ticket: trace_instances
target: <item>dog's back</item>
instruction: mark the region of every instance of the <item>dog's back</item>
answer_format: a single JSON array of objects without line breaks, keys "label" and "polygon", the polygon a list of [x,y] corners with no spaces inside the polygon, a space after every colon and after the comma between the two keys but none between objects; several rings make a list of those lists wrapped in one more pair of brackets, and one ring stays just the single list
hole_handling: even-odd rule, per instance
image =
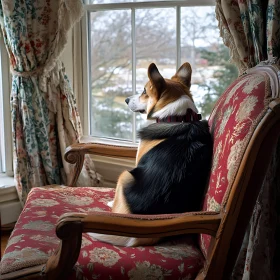
[{"label": "dog's back", "polygon": [[131,213],[138,214],[159,214],[178,213],[199,210],[202,197],[207,182],[212,155],[212,141],[207,121],[199,121],[195,122],[174,124],[167,123],[153,124],[143,129],[139,132],[140,140],[145,142],[145,148],[149,142],[155,143],[158,140],[158,144],[151,148],[139,158],[137,167],[129,172],[135,179],[123,188],[124,194]]}]

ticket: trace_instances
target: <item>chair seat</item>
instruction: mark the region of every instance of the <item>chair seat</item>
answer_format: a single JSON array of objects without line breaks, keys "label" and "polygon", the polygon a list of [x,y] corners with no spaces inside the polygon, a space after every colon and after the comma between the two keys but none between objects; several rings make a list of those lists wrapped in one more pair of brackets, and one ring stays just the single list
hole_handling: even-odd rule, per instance
[{"label": "chair seat", "polygon": [[[107,203],[113,199],[115,189],[107,188],[98,188],[80,187],[74,188],[59,186],[52,186],[48,188],[35,188],[30,192],[24,208],[12,233],[0,265],[0,273],[4,274],[45,263],[51,254],[53,254],[59,243],[55,233],[55,225],[58,218],[63,214],[69,212],[77,212],[88,213],[94,211],[110,211]],[[95,240],[87,234],[83,234],[82,244],[79,258],[69,279],[166,279],[194,279],[203,266],[204,258],[192,235],[182,236],[163,241],[155,246],[135,247],[130,248],[114,246]]]}]

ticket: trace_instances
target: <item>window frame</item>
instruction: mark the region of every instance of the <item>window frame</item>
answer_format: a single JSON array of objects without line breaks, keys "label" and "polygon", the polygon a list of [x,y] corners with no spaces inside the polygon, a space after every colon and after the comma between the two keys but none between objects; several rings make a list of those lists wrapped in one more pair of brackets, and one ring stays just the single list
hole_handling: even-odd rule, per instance
[{"label": "window frame", "polygon": [[[97,4],[86,4],[88,2],[85,0],[85,14],[81,19],[82,41],[82,61],[83,69],[85,69],[83,77],[83,121],[82,125],[83,125],[84,134],[90,135],[90,109],[91,103],[90,92],[91,84],[90,78],[91,68],[90,61],[91,53],[89,48],[90,42],[89,34],[90,26],[90,14],[91,12],[126,9],[131,11],[132,58],[132,90],[133,94],[136,94],[136,62],[135,29],[135,10],[139,8],[143,9],[148,8],[165,8],[176,7],[176,52],[177,56],[176,61],[176,69],[180,68],[181,60],[181,7],[204,6],[215,6],[215,0],[184,0],[162,1],[133,2]],[[133,137],[132,141],[119,139],[114,139],[103,137],[91,136],[93,142],[117,145],[122,144],[122,145],[137,146],[136,136],[135,113],[133,115]]]},{"label": "window frame", "polygon": [[[2,163],[5,168],[5,172],[2,172],[7,176],[14,176],[13,167],[13,159],[12,136],[11,116],[10,103],[10,98],[11,82],[10,67],[8,54],[5,46],[3,37],[0,33],[0,80],[1,78],[0,87],[0,92],[1,90],[0,97],[2,102],[3,130],[3,143],[2,147],[4,147],[4,154],[2,157]],[[3,94],[7,92],[9,94]]]}]

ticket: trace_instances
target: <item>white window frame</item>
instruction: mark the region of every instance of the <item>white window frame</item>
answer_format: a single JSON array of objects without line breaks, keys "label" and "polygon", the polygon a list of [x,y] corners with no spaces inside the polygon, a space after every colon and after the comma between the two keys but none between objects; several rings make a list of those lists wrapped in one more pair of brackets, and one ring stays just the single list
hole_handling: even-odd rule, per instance
[{"label": "white window frame", "polygon": [[[84,103],[83,110],[83,126],[84,134],[89,135],[90,131],[90,117],[89,115],[91,103],[89,96],[91,86],[90,83],[89,73],[91,73],[90,64],[90,59],[91,55],[89,47],[89,39],[88,37],[90,12],[125,9],[131,10],[132,57],[132,93],[136,95],[136,56],[135,33],[135,10],[139,8],[143,9],[148,8],[161,8],[176,7],[176,46],[177,52],[176,65],[176,69],[178,69],[181,63],[181,12],[181,7],[204,6],[215,6],[215,0],[174,0],[172,1],[158,1],[136,2],[117,3],[105,4],[86,4],[84,5],[86,12],[81,21],[82,29],[82,35],[83,69],[86,69],[85,74],[83,77],[83,99]],[[92,141],[97,142],[115,144],[120,144],[131,146],[137,146],[136,136],[135,113],[133,115],[133,140],[131,141],[116,139],[117,140],[100,137],[92,136]]]},{"label": "white window frame", "polygon": [[2,164],[5,170],[5,175],[10,176],[14,176],[13,167],[13,158],[12,137],[11,118],[10,101],[11,79],[9,64],[9,60],[6,48],[4,42],[3,38],[4,37],[0,36],[0,80],[1,78],[0,85],[0,96],[2,105],[3,121],[3,130],[4,132],[2,136],[3,144],[1,148],[1,152],[4,153],[2,157]]},{"label": "white window frame", "polygon": [[14,176],[13,167],[12,129],[11,124],[11,111],[10,102],[11,82],[10,67],[8,54],[5,46],[3,38],[0,33],[0,103],[2,106],[3,119],[3,123],[1,123],[4,132],[1,136],[4,142],[1,148],[1,152],[4,152],[3,160],[3,164],[5,167],[5,173],[0,173],[0,208],[1,220],[2,226],[8,224],[16,222],[22,210],[21,204],[19,201],[17,192],[13,176]]}]

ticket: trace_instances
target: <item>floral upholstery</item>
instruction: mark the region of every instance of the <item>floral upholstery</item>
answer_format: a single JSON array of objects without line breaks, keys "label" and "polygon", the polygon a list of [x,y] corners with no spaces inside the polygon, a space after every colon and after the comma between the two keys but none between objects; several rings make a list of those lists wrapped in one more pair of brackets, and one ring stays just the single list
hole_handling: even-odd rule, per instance
[{"label": "floral upholstery", "polygon": [[[256,127],[263,116],[267,109],[270,98],[270,84],[268,75],[262,72],[242,76],[230,85],[221,97],[213,110],[209,120],[210,129],[214,140],[214,146],[212,167],[209,182],[208,190],[205,197],[203,210],[218,211],[221,209],[223,201],[226,197],[225,194],[230,190],[243,156],[243,154]],[[211,237],[208,235],[200,235],[200,241],[201,249],[206,257]]]},{"label": "floral upholstery", "polygon": [[[30,192],[25,206],[10,238],[1,263],[0,270],[0,274],[2,274],[37,265],[46,263],[47,259],[55,250],[59,244],[59,240],[55,234],[55,225],[58,218],[63,214],[69,212],[77,212],[110,211],[106,203],[113,199],[114,195],[114,189],[106,188],[72,188],[59,186],[55,188],[35,188]],[[69,279],[166,279],[194,279],[204,264],[204,258],[198,247],[193,240],[191,236],[182,236],[175,239],[164,241],[155,246],[140,247],[130,248],[114,246],[94,240],[87,234],[83,234],[82,244],[79,258]]]}]

